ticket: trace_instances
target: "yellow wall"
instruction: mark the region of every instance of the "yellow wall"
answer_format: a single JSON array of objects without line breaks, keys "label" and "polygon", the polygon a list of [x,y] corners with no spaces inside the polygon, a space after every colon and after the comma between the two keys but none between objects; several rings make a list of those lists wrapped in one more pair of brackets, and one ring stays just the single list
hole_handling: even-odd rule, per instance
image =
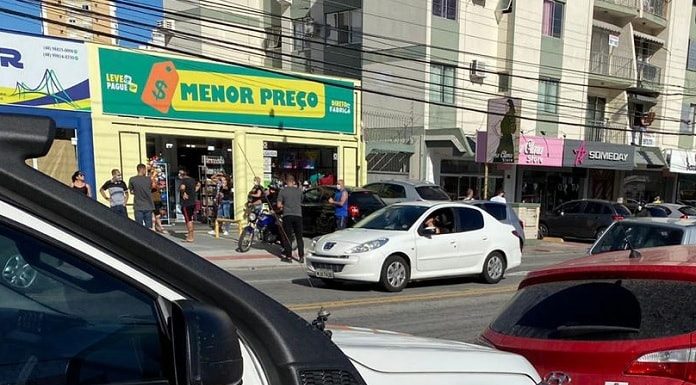
[{"label": "yellow wall", "polygon": [[[95,158],[95,170],[98,187],[105,181],[111,178],[111,169],[120,167],[126,181],[136,173],[136,165],[147,160],[146,146],[146,134],[223,139],[229,139],[233,144],[233,180],[235,192],[235,218],[241,218],[248,191],[252,188],[254,174],[263,177],[263,141],[296,144],[304,144],[337,148],[338,160],[338,178],[345,179],[347,185],[362,185],[366,183],[367,171],[364,153],[364,144],[360,139],[360,100],[356,96],[356,120],[355,135],[351,135],[294,130],[282,130],[267,128],[207,123],[105,115],[102,113],[101,80],[98,69],[97,45],[89,45],[90,63],[90,91],[92,99],[92,112]],[[105,204],[109,204],[100,195],[99,200]],[[132,210],[132,197],[129,203],[129,210]]]}]

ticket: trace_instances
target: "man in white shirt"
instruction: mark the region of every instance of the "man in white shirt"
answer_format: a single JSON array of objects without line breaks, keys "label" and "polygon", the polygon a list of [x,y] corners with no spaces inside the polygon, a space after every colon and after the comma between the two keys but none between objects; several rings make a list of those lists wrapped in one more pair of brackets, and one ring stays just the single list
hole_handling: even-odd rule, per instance
[{"label": "man in white shirt", "polygon": [[504,203],[505,204],[506,202],[504,189],[499,189],[496,195],[491,198],[490,200],[494,202]]}]

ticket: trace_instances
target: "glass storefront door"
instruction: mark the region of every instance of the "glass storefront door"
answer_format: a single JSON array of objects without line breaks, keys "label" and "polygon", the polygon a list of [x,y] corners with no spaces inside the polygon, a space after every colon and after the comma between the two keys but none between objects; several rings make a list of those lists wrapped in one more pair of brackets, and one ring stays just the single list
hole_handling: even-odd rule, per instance
[{"label": "glass storefront door", "polygon": [[[483,189],[485,181],[484,176],[478,175],[450,175],[442,174],[440,180],[440,184],[443,188],[453,200],[458,200],[465,197],[468,189],[471,188],[474,192],[474,196],[478,199],[483,199]],[[497,189],[501,187],[503,183],[503,177],[499,175],[489,175],[488,186],[488,195],[489,197],[493,195]]]}]

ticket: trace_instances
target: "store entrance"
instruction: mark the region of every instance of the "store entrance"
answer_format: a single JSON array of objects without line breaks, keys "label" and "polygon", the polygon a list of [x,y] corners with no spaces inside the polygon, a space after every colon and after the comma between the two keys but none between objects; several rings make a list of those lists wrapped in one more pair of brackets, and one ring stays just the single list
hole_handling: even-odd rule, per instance
[{"label": "store entrance", "polygon": [[163,223],[182,222],[183,218],[180,208],[178,171],[181,167],[187,169],[190,176],[200,182],[198,216],[199,221],[209,223],[216,217],[215,198],[217,191],[218,176],[223,175],[229,176],[231,181],[233,171],[232,154],[233,144],[232,140],[147,134],[146,136],[148,161],[151,167],[155,167],[158,171],[158,179],[161,192],[162,202],[166,210],[167,218],[163,215]]},{"label": "store entrance", "polygon": [[300,186],[306,180],[311,186],[322,185],[334,185],[337,181],[337,147],[316,146],[273,142],[264,142],[264,185],[282,183],[288,175],[292,175]]}]

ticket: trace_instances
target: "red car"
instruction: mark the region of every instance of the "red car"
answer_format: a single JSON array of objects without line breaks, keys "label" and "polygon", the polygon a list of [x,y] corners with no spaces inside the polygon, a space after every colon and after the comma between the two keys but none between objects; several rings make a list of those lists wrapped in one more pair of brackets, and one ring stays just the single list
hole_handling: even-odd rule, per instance
[{"label": "red car", "polygon": [[547,383],[557,385],[659,385],[696,384],[696,246],[669,246],[646,249],[638,253],[627,250],[607,253],[572,260],[531,273],[522,282],[516,295],[482,335],[481,342],[502,350],[522,354],[534,365]]}]

